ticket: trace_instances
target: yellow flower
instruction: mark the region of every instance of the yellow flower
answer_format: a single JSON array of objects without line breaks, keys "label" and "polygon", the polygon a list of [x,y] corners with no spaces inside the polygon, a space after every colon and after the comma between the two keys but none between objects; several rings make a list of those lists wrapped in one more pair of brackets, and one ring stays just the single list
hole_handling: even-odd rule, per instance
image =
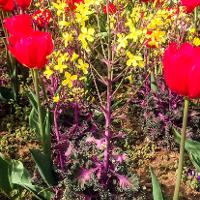
[{"label": "yellow flower", "polygon": [[194,27],[190,27],[189,30],[189,31],[191,34],[196,32],[196,29]]},{"label": "yellow flower", "polygon": [[193,41],[193,44],[196,46],[200,46],[200,38],[196,37],[195,37]]},{"label": "yellow flower", "polygon": [[69,43],[69,42],[73,40],[73,38],[72,34],[70,34],[66,32],[67,33],[63,33],[63,38],[65,47],[67,47]]},{"label": "yellow flower", "polygon": [[58,57],[61,52],[60,51],[59,49],[58,51],[55,51],[51,54],[55,57]]},{"label": "yellow flower", "polygon": [[64,57],[60,57],[59,56],[57,65],[53,66],[55,67],[53,68],[61,73],[63,73],[64,69],[68,68],[67,67],[67,65],[65,64],[63,64],[64,59],[62,58]]},{"label": "yellow flower", "polygon": [[44,72],[44,76],[45,75],[47,79],[50,79],[50,77],[54,72],[55,71],[51,70],[49,66],[47,66]]},{"label": "yellow flower", "polygon": [[126,54],[128,58],[127,63],[126,61],[127,66],[131,66],[136,67],[138,66],[142,68],[143,66],[144,68],[144,64],[143,59],[140,55],[134,55],[129,51],[127,51]]},{"label": "yellow flower", "polygon": [[61,29],[64,27],[68,27],[70,24],[70,23],[64,20],[60,21],[58,23]]},{"label": "yellow flower", "polygon": [[81,33],[78,38],[79,41],[81,41],[83,48],[84,49],[86,49],[88,45],[87,42],[87,41],[92,42],[94,41],[94,36],[95,30],[93,28],[89,28],[87,29],[86,27],[82,27],[81,29]]},{"label": "yellow flower", "polygon": [[137,30],[134,26],[131,26],[130,29],[130,33],[128,35],[128,39],[132,39],[135,43],[142,34],[142,31],[141,30]]},{"label": "yellow flower", "polygon": [[163,31],[156,30],[154,31],[150,34],[148,38],[151,40],[148,42],[149,47],[150,46],[154,46],[158,47],[160,43],[161,44],[164,43],[166,39],[165,32]]},{"label": "yellow flower", "polygon": [[133,84],[134,83],[134,79],[132,75],[128,75],[130,76],[127,76],[127,80],[128,79],[130,84]]},{"label": "yellow flower", "polygon": [[118,40],[117,38],[118,47],[117,45],[117,50],[120,50],[122,48],[126,48],[128,44],[127,36],[124,35],[126,34],[117,34]]},{"label": "yellow flower", "polygon": [[62,1],[58,0],[57,3],[55,3],[53,2],[52,4],[55,9],[57,9],[57,15],[59,16],[63,13],[65,13],[65,9],[67,5],[65,2],[60,2]]},{"label": "yellow flower", "polygon": [[85,26],[85,22],[90,18],[88,16],[92,14],[94,12],[90,9],[90,5],[86,3],[79,3],[81,4],[76,4],[77,8],[76,6],[76,14],[75,12],[76,20],[75,18],[76,22],[77,22],[83,26],[84,24]]},{"label": "yellow flower", "polygon": [[76,64],[76,66],[77,68],[82,70],[85,75],[88,74],[88,70],[89,64],[84,62],[82,59],[78,59],[78,64]]},{"label": "yellow flower", "polygon": [[71,75],[69,72],[65,72],[65,80],[62,81],[62,85],[65,86],[67,85],[70,89],[73,85],[73,81],[76,80],[77,80],[77,75]]},{"label": "yellow flower", "polygon": [[78,53],[77,55],[74,51],[71,58],[71,62],[75,62],[73,61],[77,60],[78,56],[79,58]]},{"label": "yellow flower", "polygon": [[59,96],[57,95],[53,97],[53,102],[57,103],[58,101],[59,103]]},{"label": "yellow flower", "polygon": [[38,3],[35,3],[35,7],[40,7],[41,6],[40,2],[36,2]]}]

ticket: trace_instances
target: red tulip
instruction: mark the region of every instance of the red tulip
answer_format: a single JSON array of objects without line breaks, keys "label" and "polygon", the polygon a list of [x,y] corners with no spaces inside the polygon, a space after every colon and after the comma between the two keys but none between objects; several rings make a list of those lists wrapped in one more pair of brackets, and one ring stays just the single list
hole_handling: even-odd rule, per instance
[{"label": "red tulip", "polygon": [[53,50],[54,45],[53,44],[52,38],[50,34],[46,32],[34,31],[36,32],[32,32],[30,35],[20,38],[20,39],[13,42],[11,41],[8,47],[13,56],[21,63],[27,67],[30,68],[43,68],[47,62],[47,56],[50,55]]},{"label": "red tulip", "polygon": [[76,8],[76,4],[84,3],[84,0],[66,0],[66,3],[68,6],[66,10],[75,10]]},{"label": "red tulip", "polygon": [[7,0],[0,0],[0,7],[3,7],[7,2]]},{"label": "red tulip", "polygon": [[10,35],[14,35],[23,36],[29,34],[34,31],[34,30],[32,26],[32,18],[27,14],[20,14],[22,15],[18,15],[8,18],[7,17],[4,21],[4,25],[7,30],[8,31]]},{"label": "red tulip", "polygon": [[200,5],[200,0],[181,0],[181,5],[185,7],[187,13],[191,13],[196,7]]},{"label": "red tulip", "polygon": [[17,1],[17,6],[18,6],[23,9],[25,9],[29,7],[32,1],[33,0],[17,0],[16,3]]},{"label": "red tulip", "polygon": [[14,1],[12,0],[5,0],[7,1],[1,0],[0,3],[0,7],[5,11],[12,11],[14,8]]},{"label": "red tulip", "polygon": [[[114,14],[117,12],[116,6],[112,3],[110,3],[109,2],[108,7],[109,14],[113,15]],[[107,6],[105,5],[103,9],[104,13],[107,14]]]},{"label": "red tulip", "polygon": [[25,14],[21,14],[23,15],[18,15],[8,18],[7,17],[4,21],[4,25],[10,35],[10,37],[8,39],[9,42],[13,44],[20,39],[20,38],[25,36],[28,35],[34,31],[33,27],[32,26],[32,19],[29,15]]},{"label": "red tulip", "polygon": [[31,3],[32,0],[0,0],[0,7],[5,11],[11,11],[15,8],[15,4],[18,8],[19,6],[21,9],[25,9],[29,7]]},{"label": "red tulip", "polygon": [[186,42],[180,46],[177,45],[179,44],[174,43],[170,44],[168,48],[166,50],[164,54],[163,60],[164,70],[164,77],[167,84],[172,91],[184,96],[186,96],[190,98],[199,98],[200,96],[200,47],[194,47],[189,43]]},{"label": "red tulip", "polygon": [[51,13],[49,9],[45,9],[45,10],[40,9],[36,11],[35,11],[33,15],[32,16],[33,19],[35,23],[38,27],[42,28],[46,27],[49,23],[51,18]]}]

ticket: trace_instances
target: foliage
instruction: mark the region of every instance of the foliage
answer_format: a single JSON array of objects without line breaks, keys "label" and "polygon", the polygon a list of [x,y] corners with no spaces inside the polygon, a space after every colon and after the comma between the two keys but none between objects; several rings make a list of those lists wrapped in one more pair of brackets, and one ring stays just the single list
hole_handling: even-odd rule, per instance
[{"label": "foliage", "polygon": [[152,169],[150,167],[150,171],[152,180],[153,192],[153,196],[154,200],[163,200],[163,197],[159,182],[158,181],[158,180],[154,173]]},{"label": "foliage", "polygon": [[[183,98],[171,92],[167,89],[162,77],[157,76],[156,83],[158,89],[156,93],[149,88],[149,84],[140,90],[137,99],[133,99],[132,107],[136,107],[135,110],[139,108],[143,110],[140,113],[140,117],[144,117],[143,125],[143,129],[144,133],[150,141],[156,142],[158,146],[163,146],[169,149],[175,149],[175,143],[172,131],[172,128],[175,127],[180,128],[182,124],[182,115],[183,111],[182,107],[183,103]],[[187,137],[194,139],[199,140],[199,130],[198,123],[200,119],[199,117],[198,106],[197,104],[193,104],[188,116],[189,124],[187,130]]]},{"label": "foliage", "polygon": [[[116,1],[92,0],[78,0],[26,1],[7,1],[1,0],[0,5],[2,18],[7,18],[4,24],[1,19],[3,34],[2,40],[5,44],[5,60],[3,71],[0,86],[1,114],[2,122],[1,126],[3,135],[0,139],[2,153],[15,160],[1,158],[1,165],[5,172],[5,177],[0,176],[0,180],[6,179],[5,185],[1,182],[0,187],[11,195],[10,190],[26,188],[39,198],[49,199],[51,194],[54,200],[67,199],[97,199],[101,200],[146,199],[142,195],[143,191],[133,168],[141,167],[145,162],[154,158],[154,152],[157,147],[163,146],[174,150],[175,144],[172,132],[172,127],[180,128],[182,121],[182,106],[183,98],[168,90],[163,80],[162,59],[165,48],[169,43],[190,41],[194,46],[199,46],[199,31],[197,27],[197,12],[188,14],[177,1],[152,1],[144,0],[138,1],[122,0]],[[198,102],[194,101],[193,109],[189,117],[190,122],[188,136],[193,139],[199,139],[199,119]],[[154,199],[163,199],[157,179],[151,169]],[[199,162],[198,152],[191,151],[190,145],[194,148],[196,142],[189,145],[187,140],[187,146],[192,160],[198,168]],[[30,162],[29,170],[33,172],[34,178],[32,183],[28,172],[20,161]],[[17,155],[17,151],[25,151],[29,155],[26,159]],[[4,73],[9,75],[5,81]],[[35,166],[31,160],[30,155],[35,162]],[[37,192],[43,188],[41,194]],[[18,185],[16,189],[13,185]],[[21,180],[21,184],[17,180]]]}]

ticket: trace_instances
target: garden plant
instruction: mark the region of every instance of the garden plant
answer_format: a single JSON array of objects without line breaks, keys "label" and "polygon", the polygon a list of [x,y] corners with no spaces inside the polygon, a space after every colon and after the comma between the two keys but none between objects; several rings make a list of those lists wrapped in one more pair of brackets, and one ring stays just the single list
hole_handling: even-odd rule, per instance
[{"label": "garden plant", "polygon": [[0,35],[1,39],[0,48],[0,157],[0,199],[5,200],[37,199],[42,200],[161,200],[167,199],[179,200],[200,200],[200,101],[200,0],[0,0]]}]

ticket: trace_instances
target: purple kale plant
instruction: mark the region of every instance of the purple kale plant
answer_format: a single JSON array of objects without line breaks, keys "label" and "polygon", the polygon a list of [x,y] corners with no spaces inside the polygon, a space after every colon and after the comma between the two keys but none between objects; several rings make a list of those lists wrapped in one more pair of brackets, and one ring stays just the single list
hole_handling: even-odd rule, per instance
[{"label": "purple kale plant", "polygon": [[[172,131],[172,127],[180,129],[182,122],[182,114],[183,110],[182,107],[183,97],[173,93],[167,88],[165,83],[163,77],[157,75],[156,81],[157,91],[153,91],[150,86],[150,80],[147,80],[139,92],[136,99],[132,99],[131,102],[133,109],[139,110],[139,117],[143,119],[143,131],[145,136],[150,140],[156,142],[158,146],[162,146],[172,150],[175,146],[175,142],[174,137]],[[198,126],[200,121],[200,117],[197,104],[195,104],[191,110],[189,114],[189,124],[187,136],[190,138],[198,140],[200,139],[198,135],[200,130]]]}]

